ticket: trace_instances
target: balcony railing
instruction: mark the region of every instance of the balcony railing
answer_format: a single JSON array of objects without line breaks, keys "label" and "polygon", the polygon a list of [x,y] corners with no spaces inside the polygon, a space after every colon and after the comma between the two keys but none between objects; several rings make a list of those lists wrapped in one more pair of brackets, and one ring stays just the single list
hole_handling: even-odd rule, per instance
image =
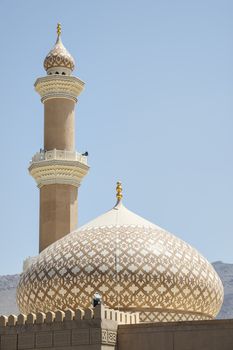
[{"label": "balcony railing", "polygon": [[87,165],[87,156],[81,154],[77,152],[73,152],[64,150],[59,150],[56,149],[48,151],[41,150],[41,151],[36,153],[32,158],[30,163],[32,164],[33,163],[39,162],[47,160],[61,160],[74,161],[78,161],[82,163]]}]

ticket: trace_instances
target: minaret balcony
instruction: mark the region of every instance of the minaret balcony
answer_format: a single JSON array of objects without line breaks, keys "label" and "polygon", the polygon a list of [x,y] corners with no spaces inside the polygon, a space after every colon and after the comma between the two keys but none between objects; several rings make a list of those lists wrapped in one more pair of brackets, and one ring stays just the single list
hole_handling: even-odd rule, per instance
[{"label": "minaret balcony", "polygon": [[84,88],[84,82],[78,78],[73,76],[59,75],[49,75],[49,76],[38,78],[35,83],[35,87],[36,91],[40,94],[43,104],[47,99],[56,98],[67,98],[77,102],[77,98],[80,94]]},{"label": "minaret balcony", "polygon": [[43,185],[56,184],[69,184],[74,186],[79,187],[82,180],[84,176],[88,173],[89,167],[87,163],[87,156],[81,154],[77,152],[68,151],[64,150],[59,150],[56,149],[48,151],[42,150],[38,152],[33,156],[29,166],[29,171],[31,175],[35,180],[40,189]]},{"label": "minaret balcony", "polygon": [[55,149],[50,151],[40,150],[42,151],[36,153],[32,158],[31,162],[29,163],[31,164],[43,161],[52,160],[59,160],[78,161],[86,165],[87,165],[87,156],[81,154],[81,153],[74,151],[73,153],[72,151],[60,150]]}]

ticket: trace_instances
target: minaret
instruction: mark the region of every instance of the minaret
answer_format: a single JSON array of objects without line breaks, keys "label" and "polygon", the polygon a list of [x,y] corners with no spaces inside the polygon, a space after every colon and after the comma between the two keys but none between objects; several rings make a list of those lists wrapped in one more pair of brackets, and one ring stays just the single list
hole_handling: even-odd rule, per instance
[{"label": "minaret", "polygon": [[83,178],[88,173],[87,157],[76,152],[75,147],[75,106],[77,99],[84,87],[84,82],[78,78],[71,75],[74,68],[74,59],[69,53],[63,45],[61,39],[61,24],[57,25],[57,40],[53,49],[49,52],[44,61],[44,67],[48,75],[37,79],[35,83],[35,88],[41,97],[41,101],[44,105],[44,149],[34,155],[29,167],[29,171],[36,181],[40,192],[40,227],[39,250],[40,252],[57,240],[74,230],[77,226],[78,189]]}]

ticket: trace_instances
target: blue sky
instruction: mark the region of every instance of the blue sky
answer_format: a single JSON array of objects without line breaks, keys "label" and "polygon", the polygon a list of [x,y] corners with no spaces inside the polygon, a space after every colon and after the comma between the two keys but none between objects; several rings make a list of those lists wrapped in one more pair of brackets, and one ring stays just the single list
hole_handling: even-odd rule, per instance
[{"label": "blue sky", "polygon": [[43,59],[56,41],[56,24],[61,21],[63,29],[62,41],[76,59],[77,66],[74,74],[86,82],[86,88],[80,97],[76,112],[76,148],[81,152],[88,150],[91,169],[79,190],[79,226],[111,208],[115,202],[115,182],[120,179],[123,183],[125,205],[131,210],[174,233],[195,247],[210,261],[220,260],[233,263],[233,156],[233,124],[232,120],[233,104],[233,26],[232,22],[233,2],[224,0],[190,0],[116,1],[111,0],[89,1],[70,0],[30,1],[2,0],[0,6],[1,53],[0,58],[1,83],[0,128],[1,163],[0,179],[1,183],[0,274],[20,273],[24,258],[38,254],[38,244],[39,194],[33,179],[28,174],[27,169],[30,159],[43,145],[43,107],[33,85],[37,77],[44,76]]}]

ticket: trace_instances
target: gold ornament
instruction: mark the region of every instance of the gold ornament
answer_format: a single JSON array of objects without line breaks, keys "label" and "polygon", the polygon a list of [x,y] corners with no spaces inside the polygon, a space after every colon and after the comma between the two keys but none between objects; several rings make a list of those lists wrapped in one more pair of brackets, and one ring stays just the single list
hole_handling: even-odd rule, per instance
[{"label": "gold ornament", "polygon": [[122,185],[120,181],[117,182],[116,190],[117,194],[116,192],[116,197],[119,202],[123,197],[122,192]]},{"label": "gold ornament", "polygon": [[60,36],[61,34],[61,25],[59,22],[57,25],[57,35]]}]

